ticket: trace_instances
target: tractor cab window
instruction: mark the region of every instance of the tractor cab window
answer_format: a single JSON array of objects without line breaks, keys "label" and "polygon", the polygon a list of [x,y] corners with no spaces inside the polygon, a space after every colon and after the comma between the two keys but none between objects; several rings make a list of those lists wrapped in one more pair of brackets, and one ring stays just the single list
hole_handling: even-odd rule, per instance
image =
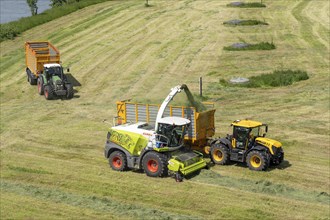
[{"label": "tractor cab window", "polygon": [[254,140],[256,137],[260,136],[259,133],[259,127],[254,127],[256,128],[252,128],[250,132],[249,137],[250,140]]},{"label": "tractor cab window", "polygon": [[158,130],[157,132],[158,136],[157,137],[157,141],[158,141],[165,144],[166,146],[171,147],[175,147],[179,146],[183,144],[183,139],[186,129],[186,125],[182,126],[171,125],[167,124],[159,124]]},{"label": "tractor cab window", "polygon": [[239,127],[235,126],[234,129],[233,136],[236,140],[236,147],[239,148],[243,149],[246,148],[247,144],[248,137],[250,132],[250,129],[242,127]]},{"label": "tractor cab window", "polygon": [[49,67],[51,68],[46,68],[46,74],[47,72],[49,76],[56,76],[54,75],[60,76],[62,75],[62,71],[63,71],[61,67]]}]

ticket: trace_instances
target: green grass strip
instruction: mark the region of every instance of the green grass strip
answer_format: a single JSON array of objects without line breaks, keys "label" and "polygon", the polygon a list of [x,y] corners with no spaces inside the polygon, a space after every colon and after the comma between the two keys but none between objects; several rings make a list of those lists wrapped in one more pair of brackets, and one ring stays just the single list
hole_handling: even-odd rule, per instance
[{"label": "green grass strip", "polygon": [[268,25],[268,23],[263,21],[257,20],[248,19],[250,20],[245,20],[233,19],[235,20],[231,20],[223,22],[224,25],[233,26],[249,26],[264,25]]},{"label": "green grass strip", "polygon": [[246,2],[248,3],[240,2],[234,2],[227,4],[227,7],[231,7],[246,8],[265,8],[266,6],[265,4],[258,2]]},{"label": "green grass strip", "polygon": [[305,80],[309,79],[307,72],[299,70],[276,70],[272,73],[268,74],[263,74],[258,76],[254,76],[250,78],[248,83],[238,84],[234,84],[222,79],[219,81],[222,86],[229,87],[231,86],[252,88],[269,87],[276,87],[287,86],[299,81]]},{"label": "green grass strip", "polygon": [[81,0],[78,2],[74,2],[69,4],[65,4],[62,6],[54,7],[34,16],[26,17],[22,18],[18,20],[3,24],[0,24],[0,42],[9,39],[13,39],[25,31],[32,28],[45,23],[53,20],[81,9],[86,7],[92,5],[108,1],[114,1],[112,0]]},{"label": "green grass strip", "polygon": [[261,42],[261,43],[254,44],[238,43],[228,46],[227,46],[222,49],[229,51],[237,51],[254,50],[272,50],[276,49],[276,47],[274,43],[265,42]]}]

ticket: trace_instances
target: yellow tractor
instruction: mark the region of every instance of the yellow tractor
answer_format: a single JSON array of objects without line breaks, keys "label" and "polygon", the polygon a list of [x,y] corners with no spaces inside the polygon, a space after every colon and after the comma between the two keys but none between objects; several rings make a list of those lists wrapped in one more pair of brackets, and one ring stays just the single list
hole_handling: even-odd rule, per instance
[{"label": "yellow tractor", "polygon": [[236,120],[231,125],[233,128],[233,134],[223,138],[215,139],[211,144],[211,148],[210,153],[211,159],[215,164],[222,165],[228,164],[230,161],[241,162],[246,162],[248,166],[251,170],[262,171],[267,169],[271,165],[278,165],[284,160],[284,154],[281,143],[275,140],[271,139],[265,137],[269,127],[267,125],[257,121],[247,120]]}]

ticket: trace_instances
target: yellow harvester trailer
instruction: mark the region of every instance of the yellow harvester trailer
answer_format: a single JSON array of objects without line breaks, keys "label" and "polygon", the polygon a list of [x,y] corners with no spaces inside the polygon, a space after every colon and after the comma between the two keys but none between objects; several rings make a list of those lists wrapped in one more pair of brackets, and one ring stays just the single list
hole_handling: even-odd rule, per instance
[{"label": "yellow harvester trailer", "polygon": [[50,43],[51,42],[43,41],[33,41],[29,42],[26,42],[25,45],[26,68],[27,78],[28,82],[32,85],[36,85],[39,74],[43,72],[44,68],[44,64],[60,64],[60,54],[57,48]]},{"label": "yellow harvester trailer", "polygon": [[[189,119],[191,122],[187,135],[185,137],[185,142],[194,149],[199,150],[204,150],[207,154],[209,150],[208,139],[214,136],[215,132],[214,117],[215,111],[213,103],[203,103],[210,109],[199,113],[195,107],[177,106],[168,105],[164,113],[164,117],[169,116],[175,116]],[[117,123],[119,124],[131,122],[133,123],[140,122],[146,122],[151,125],[154,125],[156,120],[157,115],[160,105],[154,104],[147,104],[135,103],[128,101],[120,101],[116,103],[117,105]]]}]

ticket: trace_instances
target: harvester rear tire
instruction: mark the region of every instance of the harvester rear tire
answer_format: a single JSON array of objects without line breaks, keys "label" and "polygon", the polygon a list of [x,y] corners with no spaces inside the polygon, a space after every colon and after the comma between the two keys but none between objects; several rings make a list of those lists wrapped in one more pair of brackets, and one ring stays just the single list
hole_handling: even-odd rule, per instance
[{"label": "harvester rear tire", "polygon": [[246,160],[248,166],[250,170],[261,171],[263,171],[267,169],[269,165],[269,158],[267,154],[267,152],[263,151],[252,150],[252,151],[248,153]]},{"label": "harvester rear tire", "polygon": [[210,155],[211,159],[214,164],[221,165],[225,165],[229,163],[229,151],[227,147],[221,144],[214,144],[211,148]]},{"label": "harvester rear tire", "polygon": [[37,79],[37,83],[38,91],[39,95],[43,95],[44,93],[44,88],[43,81],[40,77]]},{"label": "harvester rear tire", "polygon": [[66,94],[67,99],[72,99],[74,95],[74,91],[72,85],[71,84],[67,84],[66,86],[67,92],[67,96]]},{"label": "harvester rear tire", "polygon": [[116,171],[126,171],[128,169],[127,164],[127,159],[125,154],[120,151],[115,151],[111,153],[109,157],[109,164],[112,169]]},{"label": "harvester rear tire", "polygon": [[147,153],[146,154],[142,160],[142,165],[145,172],[147,176],[154,177],[164,177],[168,175],[168,169],[167,165],[168,163],[168,159],[166,155],[164,154],[152,151]]},{"label": "harvester rear tire", "polygon": [[50,100],[54,98],[54,92],[52,87],[48,85],[47,84],[44,88],[44,95],[47,100]]}]

